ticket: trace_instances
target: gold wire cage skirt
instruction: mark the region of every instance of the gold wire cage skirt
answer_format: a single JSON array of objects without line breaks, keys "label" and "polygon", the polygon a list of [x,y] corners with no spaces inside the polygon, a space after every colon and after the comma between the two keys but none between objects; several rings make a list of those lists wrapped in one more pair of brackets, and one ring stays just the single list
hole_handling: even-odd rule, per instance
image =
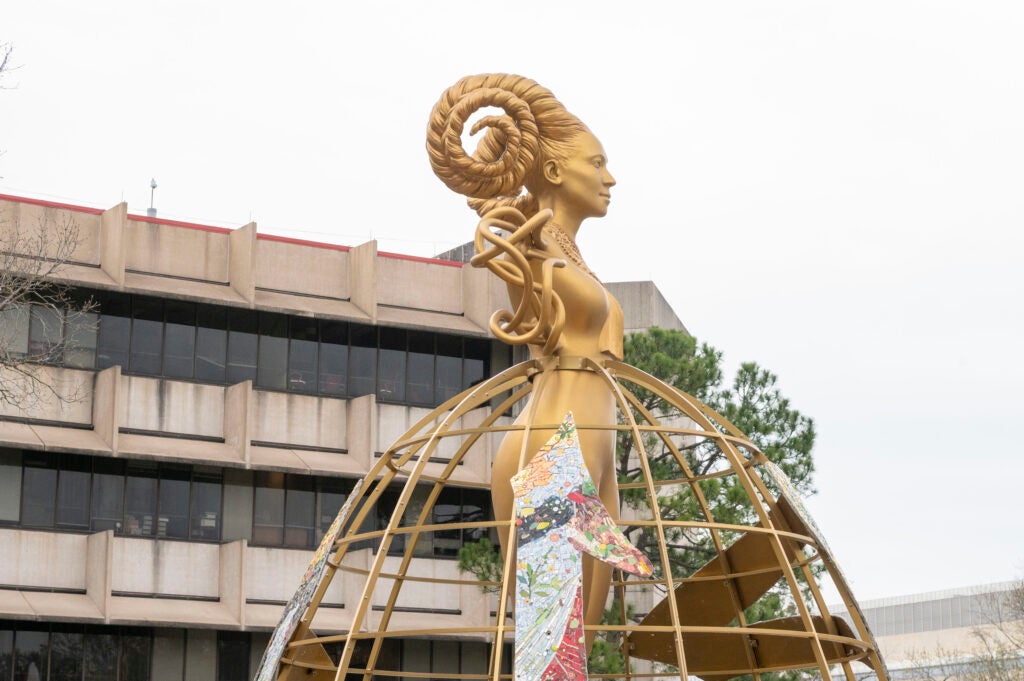
[{"label": "gold wire cage skirt", "polygon": [[[577,423],[577,430],[615,429],[621,442],[629,439],[631,476],[618,484],[624,503],[619,526],[632,538],[642,535],[655,575],[643,580],[616,571],[610,588],[619,623],[588,628],[622,652],[626,670],[611,674],[591,673],[590,678],[725,680],[739,675],[805,669],[826,679],[839,668],[848,681],[854,681],[853,661],[861,661],[883,681],[889,677],[864,618],[828,548],[784,474],[735,427],[700,401],[623,362],[572,358],[576,369],[598,372],[616,398],[619,418],[616,424]],[[283,646],[276,679],[512,679],[514,624],[510,580],[482,581],[473,574],[458,572],[454,562],[424,557],[418,545],[428,537],[491,534],[509,521],[438,522],[435,506],[447,486],[488,488],[489,457],[508,430],[555,430],[559,423],[512,425],[508,415],[544,382],[532,379],[567,359],[552,358],[523,362],[458,395],[428,413],[382,454],[346,503],[347,516],[307,608],[294,613],[299,625]],[[447,660],[431,668],[403,669],[394,643],[404,638],[474,642],[474,662]],[[748,614],[761,598],[781,598],[787,616],[769,621],[750,621]],[[830,614],[819,584],[829,578],[844,602],[850,622]],[[742,497],[725,522],[715,516],[725,488]],[[384,493],[398,497],[387,524],[373,522]],[[703,547],[705,563],[688,566],[679,558],[690,547]],[[680,499],[694,517],[679,517]],[[505,576],[515,568],[506,557]]]}]

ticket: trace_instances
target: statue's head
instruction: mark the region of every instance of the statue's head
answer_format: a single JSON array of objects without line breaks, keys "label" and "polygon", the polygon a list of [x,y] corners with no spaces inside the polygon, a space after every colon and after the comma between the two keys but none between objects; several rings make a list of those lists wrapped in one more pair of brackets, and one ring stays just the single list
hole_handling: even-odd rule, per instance
[{"label": "statue's head", "polygon": [[536,184],[526,186],[542,206],[551,207],[569,214],[580,221],[590,217],[602,217],[606,214],[610,198],[610,189],[616,182],[607,169],[607,156],[599,140],[588,130],[574,137],[568,146],[567,153],[554,157],[540,159],[536,177],[531,180]]},{"label": "statue's head", "polygon": [[[600,143],[581,121],[564,107],[549,90],[522,76],[503,74],[486,74],[464,78],[444,92],[432,111],[428,131],[427,147],[433,171],[450,188],[469,197],[469,204],[481,214],[501,205],[512,205],[530,217],[538,208],[538,199],[553,194],[577,207],[588,217],[603,216],[607,210],[609,189],[615,182],[606,169],[607,160]],[[464,151],[461,138],[466,121],[475,112],[484,107],[501,108],[504,114],[481,117],[470,133],[487,130],[471,157]]]}]

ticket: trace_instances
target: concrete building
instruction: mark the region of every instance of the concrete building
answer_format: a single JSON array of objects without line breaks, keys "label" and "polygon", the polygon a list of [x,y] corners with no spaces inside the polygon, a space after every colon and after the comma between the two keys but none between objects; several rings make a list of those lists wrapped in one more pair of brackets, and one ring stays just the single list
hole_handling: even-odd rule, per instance
[{"label": "concrete building", "polygon": [[[1006,582],[865,601],[860,605],[877,640],[893,679],[917,679],[1024,678],[1024,650],[1012,651],[1013,644],[1001,632],[1008,632],[1016,638],[1018,646],[1024,635],[1024,623],[1008,604],[1007,598],[1022,585],[1018,582]],[[991,673],[993,663],[1013,672],[1000,675]],[[863,667],[857,678],[874,678],[874,674]],[[841,605],[832,611],[843,618],[849,617]],[[999,644],[1010,646],[1011,650],[995,651]],[[986,649],[984,638],[997,645]]]},{"label": "concrete building", "polygon": [[[29,305],[5,316],[5,339],[19,353],[68,336],[76,340],[61,363],[48,368],[51,383],[67,400],[50,394],[32,405],[0,404],[0,680],[46,679],[220,681],[248,679],[320,536],[374,456],[436,404],[511,363],[511,350],[488,336],[488,318],[507,301],[503,286],[487,272],[460,263],[378,252],[375,242],[345,248],[259,234],[254,223],[232,230],[130,214],[125,203],[104,211],[0,194],[0,227],[75,223],[80,244],[60,276],[78,292],[99,302],[93,324],[80,326]],[[486,519],[490,513],[488,461],[463,465],[435,508],[435,523]],[[481,641],[398,641],[390,653],[403,668],[460,672],[487,658]],[[436,615],[470,622],[480,608],[478,589],[451,587],[424,593],[417,608],[396,615],[415,622]],[[418,545],[425,568],[438,577],[456,577],[455,553],[467,537],[438,533]],[[624,284],[649,303],[630,329],[652,323],[683,328],[652,284]],[[343,581],[332,585],[325,600],[339,631],[344,630],[351,595]]]}]

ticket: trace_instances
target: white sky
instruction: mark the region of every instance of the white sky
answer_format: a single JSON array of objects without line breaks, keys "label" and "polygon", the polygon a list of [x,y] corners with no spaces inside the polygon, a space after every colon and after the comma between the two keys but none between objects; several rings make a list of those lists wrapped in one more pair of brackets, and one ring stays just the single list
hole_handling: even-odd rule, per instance
[{"label": "white sky", "polygon": [[654,279],[693,334],[724,351],[729,368],[750,359],[778,373],[784,393],[817,423],[817,495],[808,502],[861,600],[1011,579],[1024,574],[1021,419],[1024,413],[1019,337],[1024,333],[1024,3],[871,0],[852,2],[445,2],[178,2],[13,2],[4,7],[0,42],[13,42],[18,69],[0,94],[0,191],[106,207],[125,199],[140,214],[149,204],[149,179],[158,179],[157,206],[164,216],[235,227],[256,219],[261,231],[353,245],[377,237],[380,249],[428,255],[470,239],[475,220],[463,201],[432,176],[423,146],[428,112],[443,89],[465,74],[490,71],[521,72],[548,87],[602,139],[617,181],[608,218],[584,224],[580,244],[591,267],[607,280]]}]

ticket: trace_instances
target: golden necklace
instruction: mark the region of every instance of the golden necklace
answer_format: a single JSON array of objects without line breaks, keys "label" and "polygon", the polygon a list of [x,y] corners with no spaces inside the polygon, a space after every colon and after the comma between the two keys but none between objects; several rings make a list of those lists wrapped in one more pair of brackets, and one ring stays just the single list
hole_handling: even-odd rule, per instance
[{"label": "golden necklace", "polygon": [[597,275],[587,266],[575,242],[558,226],[551,223],[544,226],[544,231],[549,235],[554,238],[560,248],[570,261],[596,279],[598,279]]}]

